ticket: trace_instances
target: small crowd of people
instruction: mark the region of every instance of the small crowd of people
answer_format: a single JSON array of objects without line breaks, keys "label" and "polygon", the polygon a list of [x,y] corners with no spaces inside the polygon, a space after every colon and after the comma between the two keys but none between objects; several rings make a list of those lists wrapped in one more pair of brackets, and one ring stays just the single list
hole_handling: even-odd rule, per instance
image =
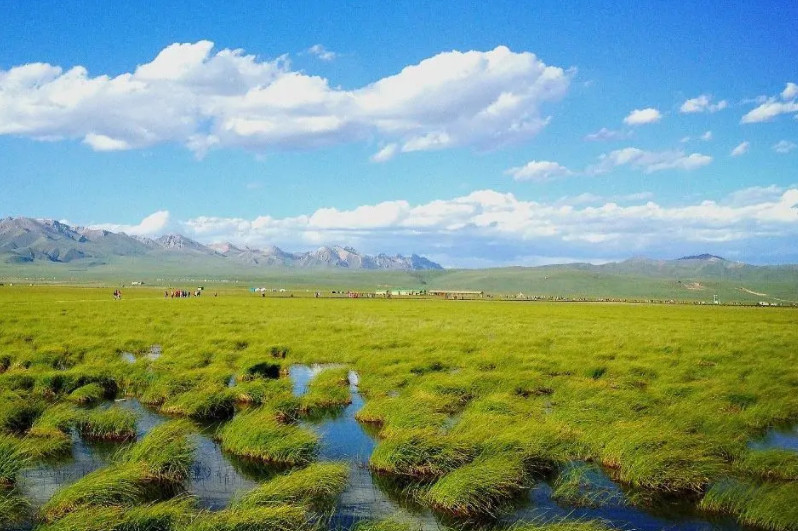
[{"label": "small crowd of people", "polygon": [[[176,289],[170,292],[168,290],[164,292],[164,298],[187,298],[192,296],[191,292],[187,290]],[[202,290],[198,289],[193,293],[193,296],[198,297],[202,295]]]}]

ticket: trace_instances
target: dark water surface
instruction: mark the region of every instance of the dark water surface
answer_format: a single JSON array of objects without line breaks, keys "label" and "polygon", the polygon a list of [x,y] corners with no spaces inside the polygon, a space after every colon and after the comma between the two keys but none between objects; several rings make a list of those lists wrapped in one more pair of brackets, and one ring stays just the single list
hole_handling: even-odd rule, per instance
[{"label": "dark water surface", "polygon": [[[437,523],[431,513],[422,511],[410,512],[390,497],[385,491],[390,491],[390,485],[373,475],[368,467],[368,462],[376,443],[355,418],[355,414],[363,407],[364,401],[358,390],[359,376],[355,371],[349,371],[351,403],[345,407],[330,412],[319,420],[303,422],[303,425],[317,432],[321,436],[320,460],[347,461],[350,465],[349,484],[341,496],[331,523],[339,527],[350,527],[359,520],[392,516],[404,520],[416,521],[426,528],[438,528]],[[332,366],[317,365],[311,366],[293,365],[289,372],[293,385],[294,392],[298,397],[305,393],[311,380],[321,371]]]},{"label": "dark water surface", "polygon": [[[328,412],[301,424],[318,433],[321,439],[319,459],[349,462],[351,478],[330,520],[333,527],[348,528],[361,519],[392,516],[419,524],[426,529],[437,529],[444,523],[472,527],[478,523],[454,522],[440,518],[412,501],[405,490],[385,478],[372,474],[368,467],[369,458],[376,444],[374,439],[354,417],[365,401],[358,391],[359,374],[349,371],[351,404]],[[586,493],[595,502],[586,507],[570,505],[555,499],[552,495],[556,477],[540,478],[530,490],[516,500],[515,508],[500,522],[505,523],[532,521],[540,523],[565,518],[600,519],[620,529],[705,531],[712,530],[738,530],[740,526],[725,518],[714,519],[697,511],[694,500],[663,499],[639,501],[639,494],[618,485],[599,467],[575,462],[572,466],[586,467]],[[195,458],[185,490],[197,498],[199,506],[215,510],[227,507],[231,499],[285,470],[239,459],[224,453],[212,437],[216,425],[199,426],[192,438],[196,446]],[[46,502],[59,487],[69,484],[97,469],[108,465],[121,444],[88,444],[74,432],[71,456],[24,470],[19,479],[19,490],[36,508]],[[133,411],[137,414],[137,435],[139,439],[156,426],[170,419],[145,407],[135,399],[117,400],[113,405]],[[288,373],[296,396],[306,393],[311,380],[322,371],[339,365],[293,365]],[[771,430],[762,440],[751,443],[752,447],[798,449],[798,428],[788,430]],[[111,407],[110,401],[100,407]]]},{"label": "dark water surface", "polygon": [[798,452],[798,425],[790,427],[783,426],[769,429],[762,438],[751,442],[749,448],[762,450],[769,449],[784,449]]}]

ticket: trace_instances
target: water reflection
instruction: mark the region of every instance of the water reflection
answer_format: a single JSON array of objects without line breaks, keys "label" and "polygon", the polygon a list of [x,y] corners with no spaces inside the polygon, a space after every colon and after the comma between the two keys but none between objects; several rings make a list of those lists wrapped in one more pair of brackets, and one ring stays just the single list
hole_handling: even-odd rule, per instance
[{"label": "water reflection", "polygon": [[750,448],[758,450],[777,449],[781,449],[790,450],[798,452],[798,425],[790,427],[780,427],[772,428],[760,439],[753,441],[749,444]]},{"label": "water reflection", "polygon": [[[214,510],[222,509],[227,506],[232,498],[240,491],[244,491],[254,488],[260,482],[272,477],[283,469],[242,460],[222,452],[220,445],[212,438],[217,425],[210,424],[198,427],[198,432],[191,435],[191,440],[195,447],[194,461],[191,467],[189,480],[185,484],[186,492],[195,496],[199,506]],[[137,436],[142,437],[154,427],[168,420],[168,418],[145,407],[138,400],[131,399],[119,403],[123,407],[133,411],[138,415]]]},{"label": "water reflection", "polygon": [[[579,485],[584,491],[584,498],[557,499],[553,493],[558,475],[538,478],[533,487],[515,500],[515,507],[499,522],[504,524],[528,521],[543,522],[561,519],[601,519],[618,528],[648,530],[737,530],[741,527],[727,518],[712,518],[697,512],[694,499],[659,497],[622,487],[598,466],[584,463],[571,463],[559,473],[566,476],[575,467],[581,467]],[[359,391],[357,372],[349,372],[351,403],[304,420],[301,424],[320,434],[319,460],[347,461],[351,467],[349,483],[339,500],[330,522],[331,528],[349,528],[359,520],[391,516],[416,523],[427,529],[439,528],[441,524],[472,527],[486,522],[469,522],[445,520],[419,504],[412,494],[416,486],[372,474],[367,464],[377,442],[354,417],[365,403]],[[191,437],[196,446],[195,458],[185,490],[196,497],[199,506],[215,510],[226,507],[234,497],[286,470],[224,454],[213,436],[216,425],[200,425]],[[57,489],[109,464],[121,445],[87,443],[76,433],[72,433],[72,455],[23,470],[19,480],[19,489],[34,507],[39,507],[49,499]],[[116,406],[132,411],[138,416],[136,428],[138,439],[169,418],[143,406],[137,399],[116,401]],[[289,371],[293,391],[298,397],[305,393],[314,377],[324,370],[338,365],[293,365]],[[761,440],[750,445],[755,448],[783,448],[798,449],[798,430],[772,430]],[[111,407],[110,401],[99,407]]]},{"label": "water reflection", "polygon": [[[390,481],[373,475],[367,464],[376,443],[357,421],[354,415],[364,406],[364,401],[358,390],[359,375],[351,370],[348,377],[352,402],[344,408],[337,408],[301,423],[319,433],[321,441],[319,456],[320,460],[333,460],[350,462],[350,474],[348,486],[342,494],[330,522],[332,526],[348,528],[358,521],[369,518],[378,518],[390,516],[419,523],[425,528],[438,528],[437,523],[429,512],[419,508],[419,511],[409,511],[396,501],[401,497],[401,489]],[[312,379],[322,371],[336,365],[292,365],[289,370],[294,392],[298,396],[305,394]]]}]

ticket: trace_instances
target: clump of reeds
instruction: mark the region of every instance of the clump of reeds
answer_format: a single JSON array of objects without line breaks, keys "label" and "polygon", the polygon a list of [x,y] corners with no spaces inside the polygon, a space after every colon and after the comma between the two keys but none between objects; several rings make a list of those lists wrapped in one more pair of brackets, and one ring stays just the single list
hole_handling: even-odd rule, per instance
[{"label": "clump of reeds", "polygon": [[207,386],[190,390],[170,398],[160,407],[165,414],[185,416],[200,420],[217,420],[231,418],[235,411],[235,394],[230,388],[217,386]]},{"label": "clump of reeds", "polygon": [[189,523],[179,529],[182,531],[292,531],[311,530],[313,525],[307,511],[301,507],[286,505],[279,506],[269,506],[240,509],[231,509],[215,512],[201,512]]},{"label": "clump of reeds", "polygon": [[312,431],[293,425],[281,424],[276,418],[274,411],[268,408],[263,407],[250,411],[239,413],[216,433],[224,450],[236,455],[268,462],[294,465],[308,463],[315,457],[318,447],[318,436]]},{"label": "clump of reeds", "polygon": [[172,483],[180,482],[187,478],[193,461],[194,446],[187,436],[193,431],[193,427],[189,421],[183,420],[174,420],[155,427],[137,443],[126,450],[119,458],[120,463],[145,463],[148,473],[148,478],[159,482]]},{"label": "clump of reeds", "polygon": [[24,520],[28,516],[30,509],[30,505],[24,497],[16,490],[0,490],[0,529],[10,529]]},{"label": "clump of reeds", "polygon": [[326,462],[312,464],[305,468],[289,472],[271,479],[248,492],[233,505],[237,508],[248,508],[260,506],[270,506],[283,504],[306,505],[318,510],[330,509],[346,487],[349,473],[349,469],[347,463]]},{"label": "clump of reeds", "polygon": [[383,434],[388,435],[375,449],[370,458],[370,467],[377,472],[419,478],[437,478],[472,460],[476,454],[474,448],[454,438],[429,429],[419,430],[398,430]]},{"label": "clump of reeds", "polygon": [[130,440],[136,437],[136,414],[128,410],[116,407],[111,407],[106,409],[97,409],[84,413],[78,422],[81,433],[86,439],[119,442]]},{"label": "clump of reeds", "polygon": [[57,490],[51,499],[41,508],[40,513],[46,521],[52,521],[86,506],[101,507],[132,505],[140,502],[145,498],[146,486],[143,480],[147,474],[147,466],[142,463],[128,463],[95,470],[75,482]]},{"label": "clump of reeds", "polygon": [[612,480],[604,477],[596,466],[583,463],[572,463],[565,467],[559,474],[553,486],[552,497],[559,502],[572,506],[589,507],[596,507],[613,500],[622,501],[619,494],[607,484]]},{"label": "clump of reeds", "polygon": [[[286,379],[268,380],[259,378],[252,380],[239,382],[232,389],[236,402],[240,404],[254,404],[258,405],[279,400],[292,399],[291,393],[290,382]],[[298,406],[298,399],[296,401]]]},{"label": "clump of reeds", "polygon": [[67,395],[66,399],[74,403],[84,405],[95,403],[102,399],[105,394],[105,389],[98,383],[93,382],[77,388]]},{"label": "clump of reeds", "polygon": [[700,492],[716,477],[724,470],[725,464],[720,456],[711,454],[698,436],[687,436],[682,434],[674,427],[668,427],[666,419],[662,419],[660,423],[630,424],[606,433],[596,434],[597,438],[605,437],[603,447],[599,450],[602,464],[615,469],[619,480],[632,486],[667,492],[691,491]]},{"label": "clump of reeds", "polygon": [[790,480],[794,481],[798,480],[798,453],[789,450],[773,448],[775,449],[759,450],[749,451],[740,459],[734,462],[737,469],[745,473],[765,479],[778,480]]},{"label": "clump of reeds", "polygon": [[29,450],[32,456],[37,458],[67,453],[71,450],[72,442],[69,430],[77,426],[79,421],[83,414],[76,407],[69,404],[55,404],[45,410],[41,416],[36,419],[28,432],[29,437],[27,441]]},{"label": "clump of reeds", "polygon": [[485,515],[497,515],[501,509],[525,484],[525,472],[523,462],[519,456],[503,454],[481,457],[445,475],[432,486],[425,496],[427,503],[435,509],[461,517],[471,517]]},{"label": "clump of reeds", "polygon": [[95,506],[87,506],[65,515],[61,518],[43,526],[38,527],[36,531],[169,531],[189,522],[192,515],[193,499],[185,497],[178,497],[168,501],[128,507],[116,506],[99,507]]},{"label": "clump of reeds", "polygon": [[45,404],[41,400],[33,399],[24,397],[12,392],[5,392],[0,397],[0,432],[21,434],[27,431],[38,417],[45,410]]},{"label": "clump of reeds", "polygon": [[700,503],[699,507],[710,512],[730,514],[735,516],[741,523],[775,531],[794,530],[798,521],[798,506],[795,502],[798,498],[798,483],[793,482],[783,483],[750,483],[732,480],[724,480],[712,486]]},{"label": "clump of reeds", "polygon": [[13,485],[20,470],[28,463],[29,459],[24,443],[19,439],[13,436],[0,434],[0,488]]},{"label": "clump of reeds", "polygon": [[348,377],[348,369],[344,368],[330,368],[322,371],[310,382],[307,393],[301,397],[301,408],[303,412],[312,413],[321,410],[333,408],[349,404],[351,400]]},{"label": "clump of reeds", "polygon": [[387,519],[375,520],[365,520],[357,523],[352,530],[356,531],[418,531],[422,528],[420,525],[402,521],[392,518],[385,518]]},{"label": "clump of reeds", "polygon": [[194,508],[195,502],[193,498],[184,496],[180,496],[163,502],[135,506],[128,509],[123,513],[122,524],[118,527],[119,531],[166,531],[177,528],[189,522]]}]

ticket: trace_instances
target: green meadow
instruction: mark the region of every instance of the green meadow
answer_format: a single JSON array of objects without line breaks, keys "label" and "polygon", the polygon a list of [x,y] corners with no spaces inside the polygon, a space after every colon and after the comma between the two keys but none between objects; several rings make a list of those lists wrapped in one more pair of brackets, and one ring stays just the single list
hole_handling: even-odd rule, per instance
[{"label": "green meadow", "polygon": [[[798,419],[798,309],[723,306],[529,302],[482,300],[314,298],[304,291],[263,297],[242,289],[209,286],[202,298],[164,299],[163,289],[125,289],[122,301],[113,300],[110,287],[0,286],[0,528],[28,527],[51,530],[322,529],[337,526],[330,519],[351,475],[347,463],[320,460],[321,436],[308,427],[328,411],[339,411],[351,403],[352,370],[364,403],[355,418],[377,441],[367,467],[378,480],[399,485],[401,502],[450,526],[584,531],[613,528],[612,521],[567,517],[553,521],[513,521],[511,517],[531,490],[549,480],[554,496],[565,509],[599,506],[620,491],[628,505],[644,511],[665,499],[687,504],[699,519],[722,519],[758,529],[798,530],[798,458],[793,450],[752,446],[771,429],[794,426]],[[277,475],[240,494],[224,509],[209,511],[183,491],[196,449],[191,436],[201,424],[228,455],[281,469]],[[18,487],[23,470],[47,464],[70,452],[74,437],[117,447],[106,465],[57,490],[43,506],[34,505]],[[137,437],[137,418],[112,402],[130,396],[170,420]],[[353,524],[358,530],[411,530],[423,524],[401,515],[376,515]],[[286,374],[296,364],[333,364],[312,379],[305,394],[295,397]]]}]

